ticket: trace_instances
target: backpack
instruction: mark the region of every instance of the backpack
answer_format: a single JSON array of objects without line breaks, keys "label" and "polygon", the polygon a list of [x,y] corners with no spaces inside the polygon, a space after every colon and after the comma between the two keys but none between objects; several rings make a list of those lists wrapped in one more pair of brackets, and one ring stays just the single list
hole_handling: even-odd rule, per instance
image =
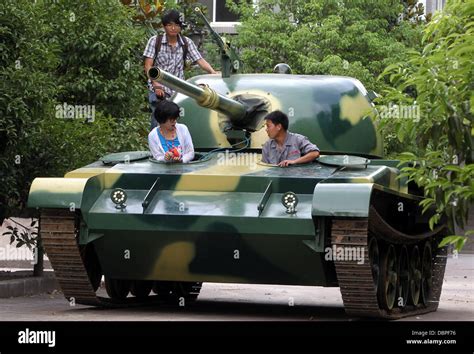
[{"label": "backpack", "polygon": [[[186,70],[187,66],[186,62],[186,58],[188,53],[188,43],[185,37],[180,35],[180,37],[183,41],[184,45],[183,46],[183,70]],[[157,59],[157,57],[161,49],[161,47],[163,35],[159,35],[156,40],[155,47],[155,54],[153,62],[153,66],[154,65]]]}]

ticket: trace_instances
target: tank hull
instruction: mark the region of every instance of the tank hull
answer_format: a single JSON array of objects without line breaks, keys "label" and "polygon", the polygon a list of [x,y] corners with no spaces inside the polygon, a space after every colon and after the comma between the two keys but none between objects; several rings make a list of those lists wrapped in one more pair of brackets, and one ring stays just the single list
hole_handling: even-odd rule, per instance
[{"label": "tank hull", "polygon": [[[238,97],[248,103],[259,97],[264,104],[258,114],[246,114],[243,121],[204,108],[180,93],[172,99],[184,108],[182,122],[188,126],[197,152],[206,158],[187,164],[158,163],[142,152],[124,152],[67,173],[63,178],[37,178],[32,183],[28,203],[29,207],[40,209],[40,236],[67,300],[95,306],[130,306],[156,301],[178,303],[196,300],[203,282],[336,286],[340,287],[345,309],[349,315],[393,319],[437,310],[446,260],[446,249],[437,247],[446,232],[443,222],[431,231],[428,222],[431,211],[423,214],[419,206],[422,197],[399,174],[396,161],[381,160],[382,144],[371,116],[373,108],[362,85],[356,79],[324,76],[268,75],[233,75],[227,79],[212,75],[193,78],[188,82],[209,85],[216,92],[231,99]],[[262,113],[266,109],[271,111],[279,109],[289,113],[291,131],[305,135],[320,147],[322,155],[317,162],[284,168],[261,163],[261,146],[268,138],[263,125]],[[230,150],[231,141],[240,138],[248,142],[241,153]],[[108,298],[95,294],[103,275]],[[222,149],[210,155],[205,154],[217,148]],[[297,198],[297,205],[287,202]],[[253,129],[239,128],[238,123]]]},{"label": "tank hull", "polygon": [[[399,253],[400,245],[423,247],[427,240],[435,246],[444,234],[443,230],[428,234],[426,217],[417,212],[419,197],[409,194],[403,180],[396,179],[397,169],[376,163],[360,168],[341,169],[317,163],[283,169],[261,164],[221,166],[218,155],[206,161],[185,166],[162,164],[147,160],[121,164],[102,170],[93,165],[71,172],[63,179],[36,179],[30,192],[30,206],[52,211],[63,210],[75,224],[70,236],[76,243],[84,266],[81,277],[91,272],[91,263],[108,279],[118,279],[122,282],[147,282],[159,284],[200,284],[204,282],[215,282],[325,286],[340,286],[348,313],[356,315],[389,318],[395,318],[435,310],[441,289],[430,305],[389,311],[378,308],[377,292],[369,287],[364,297],[373,299],[361,309],[351,296],[363,286],[373,283],[370,265],[368,241],[373,234],[380,233],[380,242],[395,243]],[[295,213],[289,213],[282,203],[282,196],[289,191],[296,193],[299,201]],[[126,208],[117,208],[110,198],[111,192],[120,187],[128,195]],[[359,251],[349,259],[337,260],[337,249],[349,247]],[[97,299],[91,289],[82,302],[102,306],[111,302]],[[51,261],[58,272],[68,268],[60,262],[66,255],[58,253],[58,262]],[[58,248],[45,242],[46,251],[53,261]],[[400,202],[407,210],[396,219],[393,215]],[[44,239],[57,240],[47,227],[41,232]],[[76,205],[74,211],[64,210],[66,197]],[[93,249],[95,262],[84,256],[84,249]],[[438,251],[433,251],[433,261],[446,258]],[[358,242],[343,240],[347,236],[366,238]],[[438,284],[444,270],[442,263],[436,277]],[[63,198],[58,197],[58,187],[68,192]],[[155,191],[152,198],[143,206],[151,189]],[[343,222],[351,224],[347,230],[340,229]],[[400,241],[399,234],[410,238]],[[112,301],[117,306],[126,302]],[[355,230],[362,222],[363,230]]]}]

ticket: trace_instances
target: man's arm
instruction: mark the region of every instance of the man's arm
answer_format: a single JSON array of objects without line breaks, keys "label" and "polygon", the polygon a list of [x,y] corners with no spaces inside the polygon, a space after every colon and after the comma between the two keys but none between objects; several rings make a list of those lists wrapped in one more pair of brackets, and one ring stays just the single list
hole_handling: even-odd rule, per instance
[{"label": "man's arm", "polygon": [[312,151],[297,159],[293,160],[285,160],[279,163],[278,166],[282,167],[286,167],[290,165],[297,164],[301,164],[308,163],[314,161],[318,156],[319,158],[319,151]]},{"label": "man's arm", "polygon": [[[156,40],[159,38],[156,36],[152,36],[148,41],[143,54],[144,62],[144,66],[145,76],[148,77],[148,71],[153,65],[156,49]],[[164,92],[162,85],[161,85],[155,81],[151,80],[153,87],[155,88],[154,91],[159,97],[163,97],[165,93]]]},{"label": "man's arm", "polygon": [[204,58],[202,58],[198,60],[197,63],[201,68],[210,74],[217,74],[217,73],[211,66]]},{"label": "man's arm", "polygon": [[[154,90],[155,94],[159,97],[164,97],[165,94],[164,89],[162,85],[155,81],[150,79],[152,83]],[[148,71],[153,65],[153,58],[150,58],[146,57],[144,61],[144,66],[145,74],[149,79],[148,75]]]},{"label": "man's arm", "polygon": [[188,46],[188,50],[187,59],[191,60],[193,63],[195,62],[205,71],[211,74],[216,74],[216,72],[208,62],[203,58],[201,54],[198,50],[195,44],[190,38],[184,36],[184,40],[187,42]]}]

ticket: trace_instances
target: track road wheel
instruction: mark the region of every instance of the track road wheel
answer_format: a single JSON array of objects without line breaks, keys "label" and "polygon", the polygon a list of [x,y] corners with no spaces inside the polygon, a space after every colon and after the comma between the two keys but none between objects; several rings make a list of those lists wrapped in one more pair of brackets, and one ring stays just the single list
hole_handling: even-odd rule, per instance
[{"label": "track road wheel", "polygon": [[150,293],[152,289],[153,285],[153,281],[137,280],[133,281],[132,280],[130,291],[132,295],[138,298],[146,298]]},{"label": "track road wheel", "polygon": [[369,258],[370,266],[372,271],[372,275],[375,288],[376,293],[377,292],[378,278],[379,280],[380,270],[379,265],[380,263],[379,250],[377,241],[375,237],[372,237],[369,243]]},{"label": "track road wheel", "polygon": [[402,308],[405,307],[408,300],[410,286],[409,279],[410,281],[409,272],[409,261],[408,250],[406,246],[402,246],[400,250],[400,254],[398,260],[398,279],[397,300],[398,306]]},{"label": "track road wheel", "polygon": [[427,241],[424,245],[422,260],[421,284],[421,298],[424,305],[427,305],[430,298],[432,286],[432,255],[431,244]]},{"label": "track road wheel", "polygon": [[384,251],[381,258],[380,268],[380,272],[378,288],[378,294],[380,305],[385,309],[390,311],[393,307],[396,299],[397,293],[397,281],[398,277],[397,272],[397,259],[395,247],[392,245],[388,245]]},{"label": "track road wheel", "polygon": [[418,246],[415,245],[411,251],[410,260],[410,304],[417,306],[419,302],[421,290],[421,282],[422,272],[420,255]]},{"label": "track road wheel", "polygon": [[125,299],[127,297],[130,290],[131,282],[128,280],[116,279],[112,279],[106,276],[105,279],[105,285],[108,296],[113,299],[121,300]]}]

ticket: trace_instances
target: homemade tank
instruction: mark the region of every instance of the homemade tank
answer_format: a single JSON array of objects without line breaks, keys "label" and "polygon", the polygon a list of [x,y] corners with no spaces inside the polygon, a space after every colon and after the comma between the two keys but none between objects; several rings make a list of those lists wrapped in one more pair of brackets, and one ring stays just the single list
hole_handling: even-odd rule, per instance
[{"label": "homemade tank", "polygon": [[[340,286],[346,312],[350,315],[392,319],[437,310],[446,262],[446,248],[437,248],[446,231],[443,224],[431,231],[428,226],[429,212],[421,215],[419,191],[398,177],[397,161],[382,160],[382,142],[372,121],[373,109],[368,93],[360,82],[348,77],[263,74],[202,75],[185,82],[154,67],[149,74],[179,92],[172,100],[183,108],[181,122],[189,128],[197,155],[190,164],[156,162],[148,152],[124,152],[109,155],[89,165],[67,173],[63,178],[36,178],[32,184],[28,204],[41,210],[40,231],[43,244],[66,298],[77,303],[99,306],[126,306],[159,301],[182,304],[196,299],[203,282],[214,282],[324,286]],[[261,163],[261,146],[268,139],[264,126],[264,115],[279,108],[290,116],[290,131],[304,134],[321,149],[321,156],[315,163],[281,168]],[[108,298],[97,296],[96,291],[104,274]]]}]

